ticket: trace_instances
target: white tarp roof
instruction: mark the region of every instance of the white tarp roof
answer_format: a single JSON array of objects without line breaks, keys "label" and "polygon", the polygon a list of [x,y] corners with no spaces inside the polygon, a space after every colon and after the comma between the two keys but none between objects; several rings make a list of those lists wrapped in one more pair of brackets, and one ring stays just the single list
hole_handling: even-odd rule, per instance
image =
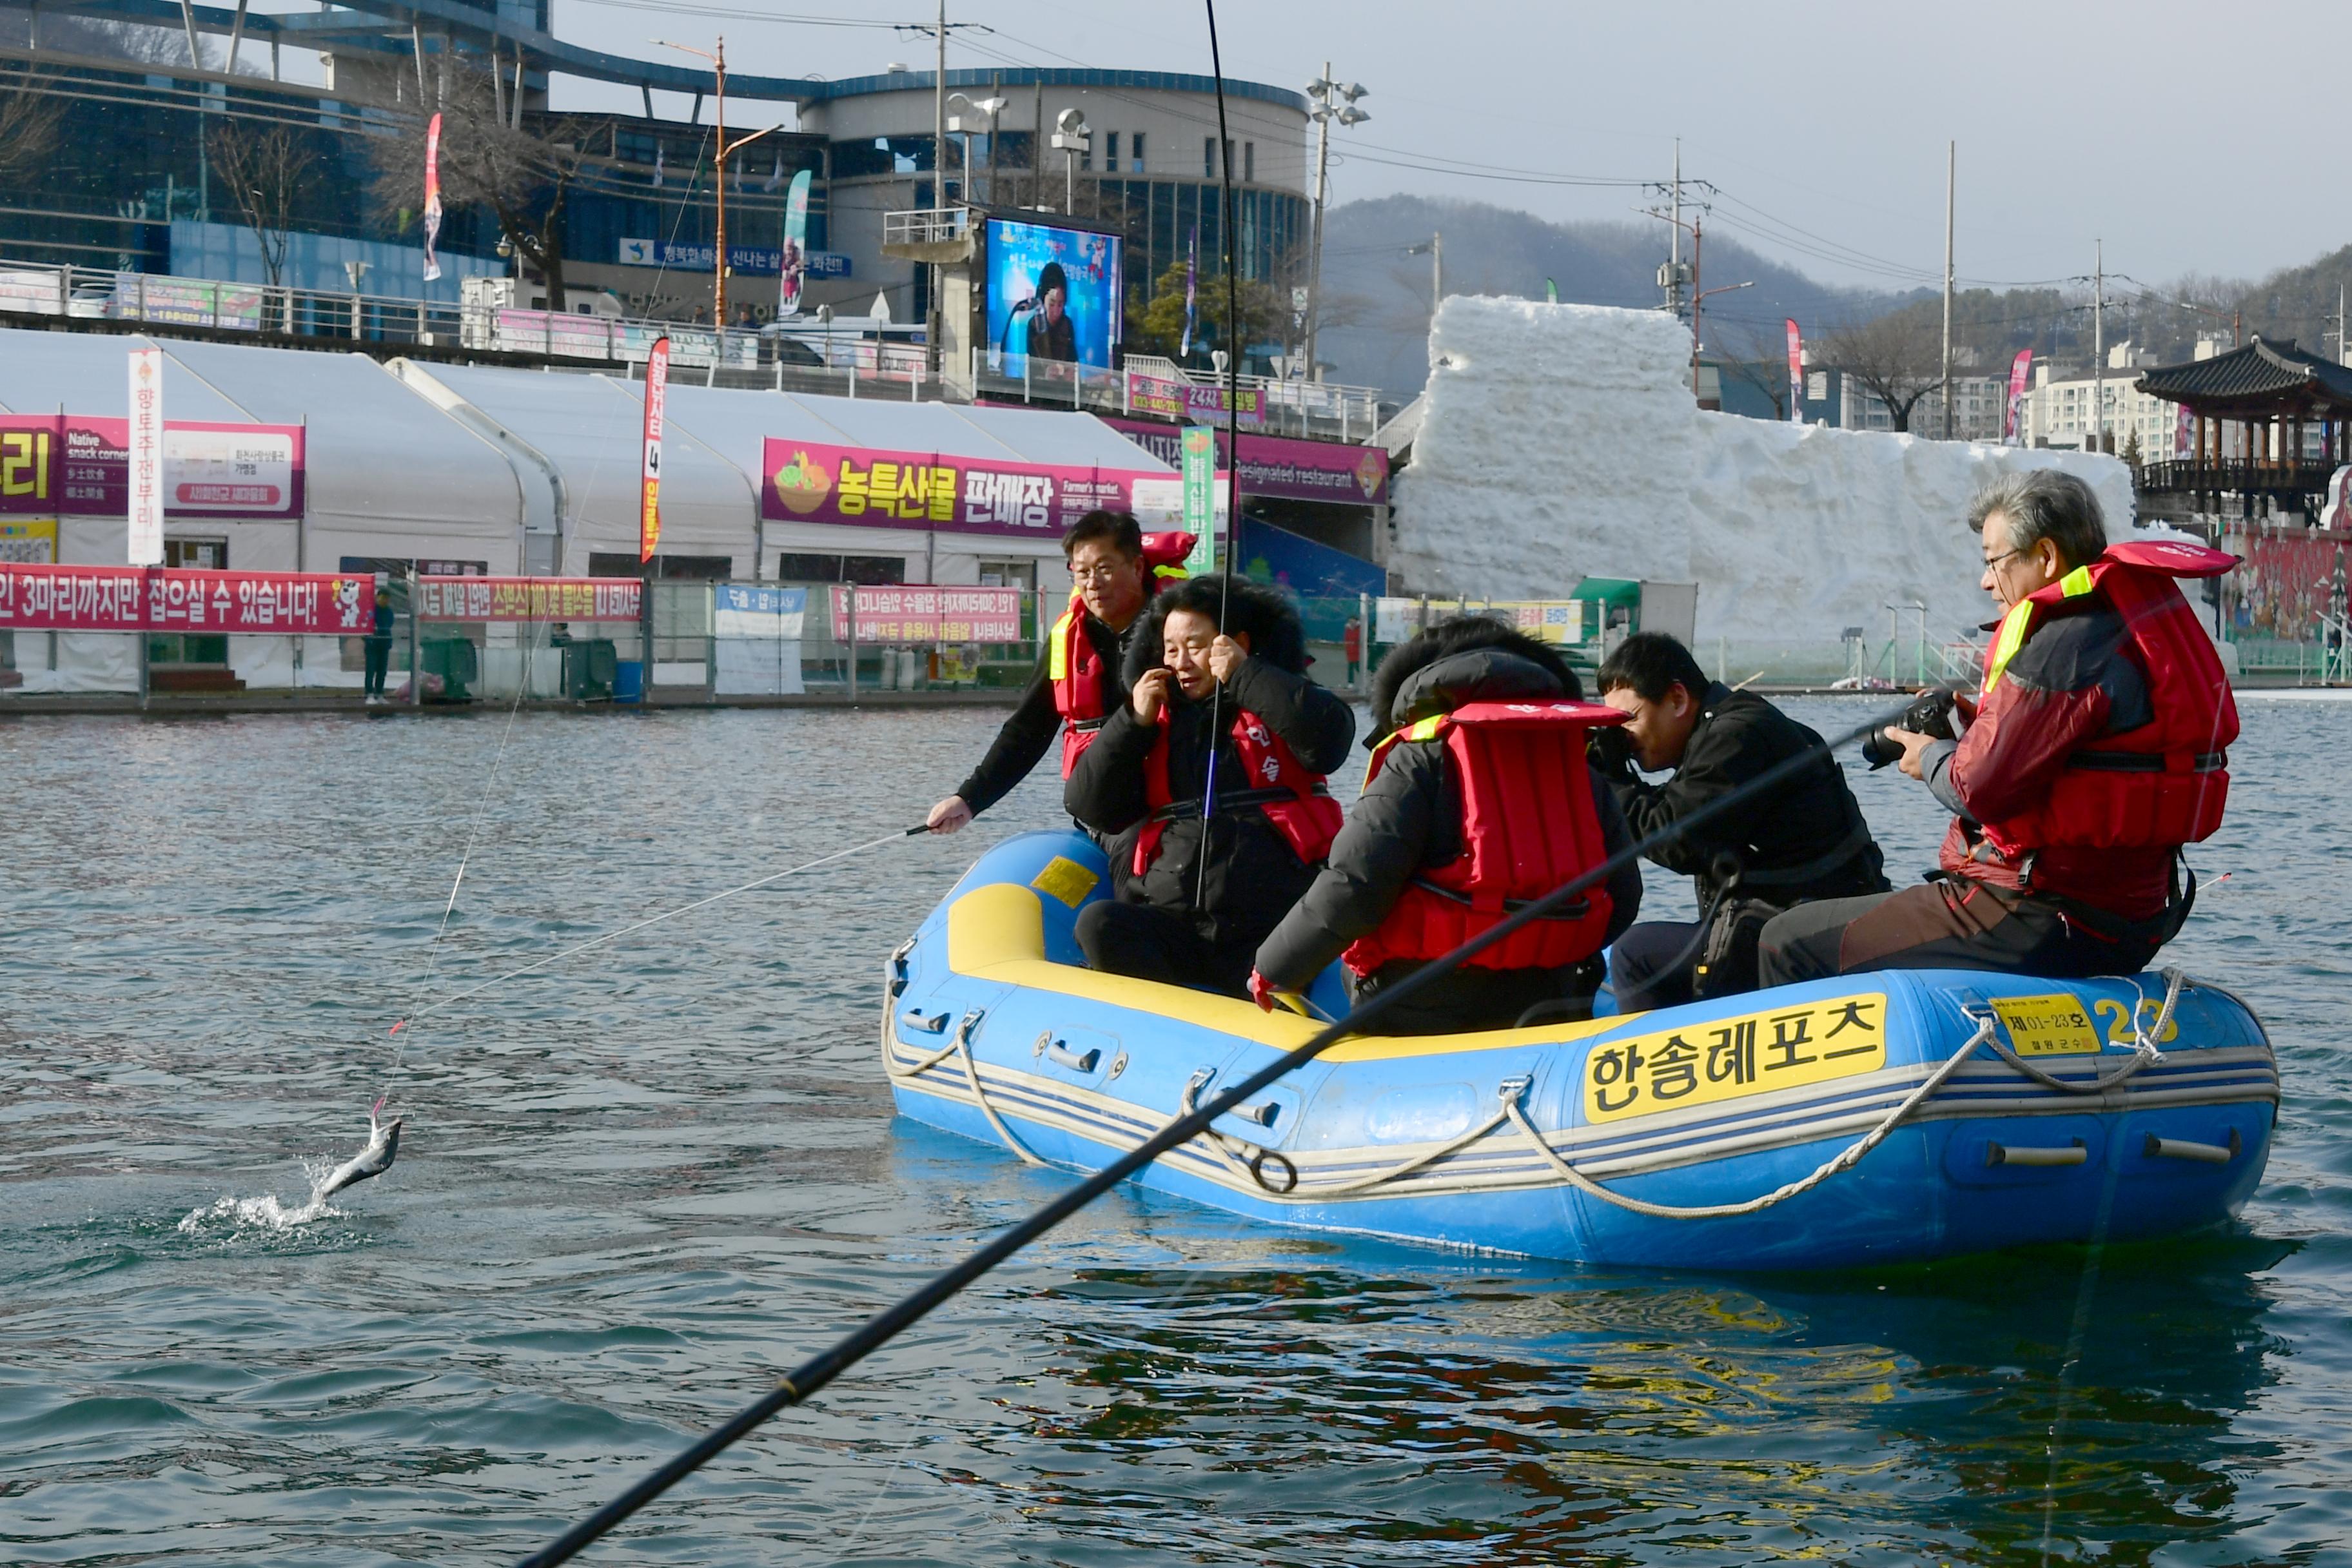
[{"label": "white tarp roof", "polygon": [[[635,391],[608,377],[418,363],[418,368],[543,455],[562,473],[566,495],[564,573],[580,575],[588,570],[588,552],[635,552],[638,544],[643,407]],[[741,573],[751,569],[756,494],[753,479],[699,442],[665,441],[661,490],[662,551],[667,554],[730,556]]]},{"label": "white tarp roof", "polygon": [[[139,347],[187,347],[140,336],[0,329],[0,411],[21,415],[68,414],[125,419],[129,414],[129,351]],[[163,395],[166,418],[214,422],[250,422],[255,419],[166,357]]]}]

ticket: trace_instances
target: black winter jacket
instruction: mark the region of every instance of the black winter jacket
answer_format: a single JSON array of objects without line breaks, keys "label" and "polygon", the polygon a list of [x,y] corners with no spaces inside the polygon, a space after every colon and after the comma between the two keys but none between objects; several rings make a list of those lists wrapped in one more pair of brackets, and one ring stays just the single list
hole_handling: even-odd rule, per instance
[{"label": "black winter jacket", "polygon": [[[1255,806],[1219,812],[1206,824],[1195,814],[1167,823],[1158,856],[1140,879],[1132,875],[1133,849],[1150,811],[1143,763],[1160,734],[1124,702],[1108,720],[1066,784],[1065,806],[1083,824],[1107,836],[1114,892],[1119,900],[1188,914],[1203,938],[1219,946],[1255,946],[1277,923],[1312,879],[1315,868],[1300,860],[1278,830]],[[1304,642],[1293,635],[1244,660],[1234,671],[1217,705],[1216,792],[1221,797],[1251,787],[1229,732],[1239,710],[1256,714],[1309,771],[1326,775],[1347,763],[1354,735],[1354,714],[1342,700],[1306,678]],[[1212,703],[1171,693],[1169,776],[1177,797],[1198,799],[1206,780]],[[1143,617],[1131,639],[1125,679],[1129,687],[1160,662],[1161,616],[1154,609]],[[1205,898],[1200,898],[1204,826],[1209,829]]]},{"label": "black winter jacket", "polygon": [[[1463,806],[1457,764],[1443,741],[1396,743],[1365,790],[1331,849],[1328,864],[1258,952],[1257,968],[1267,979],[1286,989],[1304,990],[1349,943],[1380,926],[1413,877],[1452,863],[1463,851]],[[1550,700],[1563,696],[1556,677],[1528,659],[1497,648],[1478,648],[1444,658],[1412,677],[1397,696],[1393,715],[1399,728],[1473,701]],[[1636,919],[1643,891],[1639,866],[1629,863],[1612,875],[1606,888],[1613,904],[1607,934],[1611,942]],[[1616,802],[1598,773],[1587,770],[1606,850],[1613,854],[1632,842]],[[1496,971],[1461,976],[1483,988],[1509,987]],[[1534,994],[1560,994],[1567,977],[1558,974],[1533,987]]]},{"label": "black winter jacket", "polygon": [[1788,717],[1766,700],[1712,682],[1704,695],[1702,711],[1673,776],[1662,785],[1644,783],[1627,766],[1607,774],[1634,837],[1646,837],[1806,750],[1819,751],[1822,766],[1801,771],[1759,798],[1668,843],[1649,857],[1668,870],[1694,876],[1702,905],[1716,892],[1715,860],[1727,850],[1738,856],[1748,876],[1742,894],[1785,906],[1810,900],[1857,896],[1887,890],[1880,853],[1842,772],[1817,732]]},{"label": "black winter jacket", "polygon": [[[1050,751],[1055,752],[1058,770],[1058,741],[1064,721],[1055,707],[1049,674],[1051,649],[1043,650],[1021,700],[984,756],[956,792],[975,815],[984,812],[1021,783]],[[1140,614],[1123,635],[1089,614],[1084,616],[1084,630],[1105,666],[1105,700],[1107,710],[1118,708],[1129,698],[1123,660],[1143,617]]]}]

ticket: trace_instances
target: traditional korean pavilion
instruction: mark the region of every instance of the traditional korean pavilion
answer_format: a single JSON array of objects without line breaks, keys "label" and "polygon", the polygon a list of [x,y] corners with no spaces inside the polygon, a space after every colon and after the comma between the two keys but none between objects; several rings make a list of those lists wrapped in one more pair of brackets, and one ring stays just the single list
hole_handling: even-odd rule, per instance
[{"label": "traditional korean pavilion", "polygon": [[[2319,518],[2333,471],[2352,458],[2352,368],[2297,348],[2292,341],[2270,342],[2258,335],[2249,344],[2211,357],[2148,370],[2138,380],[2139,390],[2182,405],[2192,416],[2189,458],[2146,465],[2139,479],[2142,493],[2180,496],[2195,512],[2294,513],[2312,522]],[[2305,434],[2315,426],[2321,435],[2315,453]]]}]

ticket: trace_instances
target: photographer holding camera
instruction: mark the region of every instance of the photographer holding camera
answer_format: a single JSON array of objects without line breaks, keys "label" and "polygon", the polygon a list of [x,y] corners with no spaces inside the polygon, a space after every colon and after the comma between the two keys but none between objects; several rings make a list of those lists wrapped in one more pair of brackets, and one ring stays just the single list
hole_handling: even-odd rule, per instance
[{"label": "photographer holding camera", "polygon": [[[1687,649],[1665,633],[1632,635],[1602,662],[1596,677],[1603,702],[1629,715],[1625,725],[1592,731],[1588,757],[1613,790],[1633,835],[1646,837],[1804,751],[1819,752],[1822,767],[1804,770],[1744,811],[1685,835],[1652,856],[1662,868],[1694,876],[1701,912],[1697,922],[1643,922],[1626,931],[1612,949],[1612,975],[1619,1005],[1628,1013],[1755,989],[1757,936],[1769,918],[1801,901],[1884,891],[1888,886],[1867,824],[1821,736],[1759,697],[1709,681]],[[1633,773],[1634,762],[1645,772],[1674,771],[1667,783],[1648,784]]]},{"label": "photographer holding camera", "polygon": [[2084,482],[2053,469],[2007,475],[1975,498],[1969,521],[1981,536],[1985,587],[2005,612],[1965,731],[1955,741],[1919,727],[1947,706],[1936,700],[1877,739],[1899,752],[1899,765],[1955,813],[1933,880],[1879,898],[1837,900],[1787,912],[1763,929],[1761,977],[1768,985],[1885,967],[1937,967],[2024,973],[2066,978],[2138,973],[2178,930],[2194,900],[2194,878],[2180,889],[2179,850],[2218,828],[2227,794],[2226,747],[2239,731],[2234,705],[2214,646],[2173,579],[2220,574],[2235,558],[2187,542],[2136,541],[2108,546],[2098,501]]}]

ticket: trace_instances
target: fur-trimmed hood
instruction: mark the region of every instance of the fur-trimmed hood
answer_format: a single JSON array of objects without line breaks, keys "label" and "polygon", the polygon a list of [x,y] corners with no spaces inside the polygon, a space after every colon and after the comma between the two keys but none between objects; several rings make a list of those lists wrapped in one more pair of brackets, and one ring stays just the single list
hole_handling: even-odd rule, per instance
[{"label": "fur-trimmed hood", "polygon": [[1125,675],[1130,686],[1162,662],[1164,621],[1171,612],[1186,609],[1206,613],[1226,631],[1246,635],[1253,658],[1293,674],[1305,674],[1309,663],[1301,620],[1293,606],[1276,591],[1242,578],[1233,580],[1228,599],[1220,578],[1205,576],[1187,580],[1160,592],[1149,603],[1129,640],[1125,661]]}]

